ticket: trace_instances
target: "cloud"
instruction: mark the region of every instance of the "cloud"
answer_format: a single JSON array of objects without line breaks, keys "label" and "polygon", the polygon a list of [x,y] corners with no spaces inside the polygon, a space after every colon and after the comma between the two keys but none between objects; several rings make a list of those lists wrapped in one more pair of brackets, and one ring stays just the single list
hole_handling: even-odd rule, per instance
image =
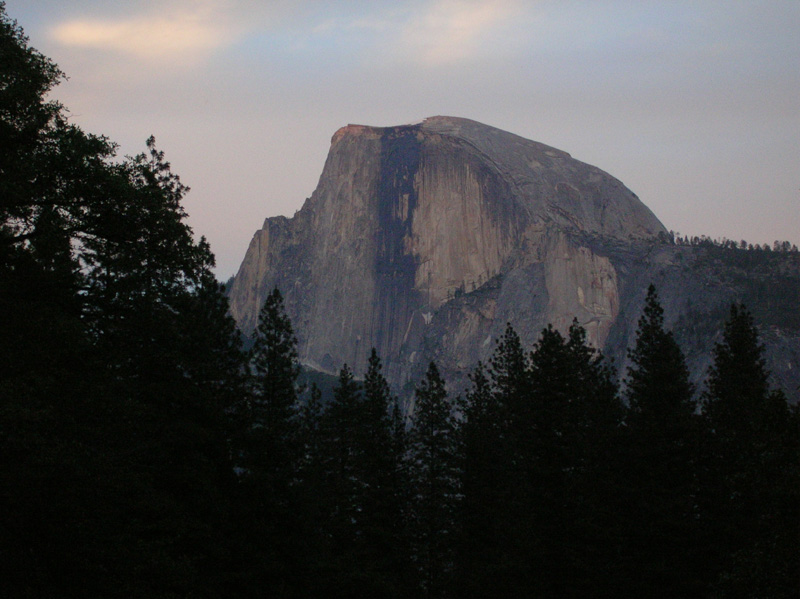
[{"label": "cloud", "polygon": [[513,16],[519,12],[519,4],[511,0],[438,0],[433,3],[421,14],[410,19],[405,25],[400,37],[401,50],[408,52],[424,65],[433,67],[450,65],[475,56],[489,39],[512,20]]},{"label": "cloud", "polygon": [[80,18],[61,23],[53,28],[51,35],[58,42],[66,46],[117,52],[137,59],[182,61],[200,59],[217,49],[233,42],[238,36],[240,28],[225,17],[224,3],[208,1],[162,8],[157,12],[152,12],[125,17],[98,19]]},{"label": "cloud", "polygon": [[347,32],[360,31],[365,31],[382,32],[388,30],[391,26],[391,21],[386,18],[370,16],[365,17],[351,18],[345,19],[339,18],[327,20],[312,28],[312,32],[316,34],[343,34]]}]

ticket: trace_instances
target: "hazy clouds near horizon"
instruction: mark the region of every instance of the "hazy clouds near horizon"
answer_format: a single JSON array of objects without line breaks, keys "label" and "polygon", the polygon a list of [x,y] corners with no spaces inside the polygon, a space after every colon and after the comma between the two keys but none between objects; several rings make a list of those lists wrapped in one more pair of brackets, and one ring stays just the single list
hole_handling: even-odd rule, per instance
[{"label": "hazy clouds near horizon", "polygon": [[7,13],[25,29],[32,45],[57,62],[69,77],[54,93],[70,110],[74,121],[119,143],[122,154],[138,153],[151,133],[191,191],[186,203],[194,231],[209,238],[223,279],[236,271],[251,237],[266,216],[293,214],[316,186],[333,132],[347,123],[395,125],[441,114],[474,119],[564,150],[611,173],[633,190],[668,227],[683,233],[764,242],[785,238],[800,244],[800,14],[797,1],[622,2],[418,0],[413,2],[184,0],[110,2],[98,0],[7,0]]}]

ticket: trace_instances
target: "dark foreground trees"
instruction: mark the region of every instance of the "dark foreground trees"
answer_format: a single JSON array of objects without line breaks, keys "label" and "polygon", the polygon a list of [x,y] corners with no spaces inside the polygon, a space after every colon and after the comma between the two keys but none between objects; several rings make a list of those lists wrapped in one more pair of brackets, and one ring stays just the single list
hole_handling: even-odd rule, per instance
[{"label": "dark foreground trees", "polygon": [[416,568],[423,597],[446,597],[453,585],[454,557],[458,524],[456,516],[460,495],[459,447],[456,422],[443,379],[434,363],[430,363],[425,376],[416,389],[413,422],[409,438],[409,520],[412,555]]},{"label": "dark foreground trees", "polygon": [[609,512],[614,490],[609,474],[615,470],[614,449],[623,413],[611,372],[598,353],[586,345],[585,331],[574,323],[566,339],[551,327],[543,330],[539,342],[526,357],[514,331],[508,326],[493,355],[488,376],[480,364],[474,373],[464,408],[462,533],[459,558],[459,596],[483,597],[495,590],[504,596],[558,596],[596,592],[608,577],[615,534]]},{"label": "dark foreground trees", "polygon": [[699,456],[699,419],[685,359],[672,334],[664,328],[664,315],[652,284],[648,290],[643,313],[638,326],[635,346],[628,352],[631,363],[626,381],[626,396],[629,406],[625,436],[626,476],[630,486],[627,492],[628,510],[627,526],[623,534],[629,555],[621,570],[621,578],[630,584],[628,592],[673,596],[692,596],[701,592],[703,572],[693,572],[695,565],[702,570],[703,556],[695,554],[699,547],[698,530],[698,511],[697,460]]},{"label": "dark foreground trees", "polygon": [[725,325],[721,342],[716,345],[704,400],[704,413],[710,436],[707,467],[709,479],[706,490],[713,490],[715,494],[706,497],[710,522],[709,532],[717,561],[712,566],[719,574],[719,589],[727,596],[794,597],[798,592],[798,573],[800,566],[800,426],[796,405],[791,413],[782,391],[770,389],[761,344],[751,315],[744,306],[734,304]]},{"label": "dark foreground trees", "polygon": [[60,106],[45,96],[62,76],[54,64],[29,47],[26,38],[0,5],[0,310],[0,564],[0,594],[7,596],[149,596],[184,595],[201,586],[216,587],[221,572],[207,568],[225,552],[224,523],[229,516],[227,490],[231,480],[226,413],[241,391],[238,339],[219,287],[211,272],[213,258],[205,241],[195,242],[180,204],[186,190],[150,139],[145,154],[114,163],[113,145],[68,123]]},{"label": "dark foreground trees", "polygon": [[566,339],[551,328],[545,329],[533,350],[527,357],[510,327],[499,341],[489,370],[478,365],[464,406],[460,538],[454,596],[580,596],[793,597],[797,596],[800,517],[798,513],[798,421],[781,393],[769,390],[757,334],[747,311],[735,305],[716,351],[700,414],[680,349],[666,327],[655,289],[649,290],[623,392],[628,406],[621,403],[612,371],[586,343],[584,330],[574,324]]},{"label": "dark foreground trees", "polygon": [[770,389],[755,325],[746,309],[734,305],[715,354],[699,415],[680,351],[667,330],[655,292],[650,292],[622,392],[612,371],[576,324],[565,334],[548,327],[529,351],[509,325],[485,368],[478,366],[464,401],[450,396],[434,363],[418,386],[414,409],[407,415],[389,389],[374,350],[366,374],[343,368],[332,399],[300,386],[296,340],[277,289],[266,299],[252,353],[244,356],[205,241],[195,241],[180,204],[186,190],[151,139],[140,156],[115,162],[111,143],[68,124],[61,107],[45,97],[61,76],[55,65],[33,50],[0,5],[0,533],[0,595],[11,597],[352,597],[623,596],[794,597],[798,587],[798,417],[781,393]]},{"label": "dark foreground trees", "polygon": [[323,496],[315,502],[324,517],[320,524],[325,540],[321,564],[325,579],[319,591],[340,596],[366,595],[376,597],[391,597],[409,584],[410,567],[405,522],[405,449],[401,432],[394,429],[391,417],[398,404],[382,374],[380,360],[373,348],[363,383],[356,382],[353,373],[346,365],[342,368],[331,400],[321,416],[321,467]]}]

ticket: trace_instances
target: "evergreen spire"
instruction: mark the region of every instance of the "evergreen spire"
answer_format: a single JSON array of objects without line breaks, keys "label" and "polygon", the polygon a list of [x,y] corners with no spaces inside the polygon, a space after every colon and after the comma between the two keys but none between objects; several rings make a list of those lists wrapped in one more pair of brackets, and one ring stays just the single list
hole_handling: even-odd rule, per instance
[{"label": "evergreen spire", "polygon": [[255,392],[265,426],[282,426],[291,418],[297,398],[297,380],[300,373],[300,369],[296,347],[297,341],[289,318],[285,311],[282,295],[276,286],[268,296],[260,312],[251,355],[251,362],[255,383]]},{"label": "evergreen spire", "polygon": [[758,338],[758,333],[750,313],[744,306],[733,304],[724,326],[722,341],[715,344],[713,356],[715,360],[709,369],[707,387],[704,397],[706,410],[718,434],[726,435],[743,426],[756,426],[763,423],[769,393],[767,372],[763,355],[764,349]]},{"label": "evergreen spire", "polygon": [[631,409],[632,417],[653,426],[657,426],[675,416],[688,417],[695,412],[696,405],[693,399],[694,388],[689,379],[689,375],[684,356],[673,336],[672,332],[664,330],[664,312],[659,302],[655,287],[651,284],[648,289],[643,312],[638,324],[635,346],[627,353],[632,364],[628,369],[626,381],[626,395]]},{"label": "evergreen spire", "polygon": [[459,453],[456,422],[451,410],[444,381],[435,363],[431,362],[424,378],[417,387],[412,430],[410,434],[410,473],[412,524],[412,541],[414,548],[414,558],[417,563],[424,597],[441,597],[446,594],[453,568],[457,504],[460,496]]}]

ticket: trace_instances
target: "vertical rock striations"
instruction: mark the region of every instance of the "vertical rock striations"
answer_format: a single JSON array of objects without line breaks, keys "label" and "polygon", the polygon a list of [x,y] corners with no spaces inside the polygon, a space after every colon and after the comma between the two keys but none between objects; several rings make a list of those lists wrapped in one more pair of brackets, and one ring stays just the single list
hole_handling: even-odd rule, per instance
[{"label": "vertical rock striations", "polygon": [[564,152],[464,118],[432,117],[419,124],[384,128],[349,125],[336,132],[317,188],[293,218],[270,217],[253,238],[230,292],[231,310],[241,329],[250,334],[267,293],[276,284],[283,293],[297,332],[301,360],[310,367],[333,373],[345,362],[362,373],[371,347],[378,348],[390,380],[397,388],[415,379],[433,357],[452,375],[489,356],[507,321],[512,323],[526,343],[532,344],[548,322],[564,332],[575,317],[587,330],[590,341],[599,348],[612,341],[621,359],[638,314],[619,315],[623,306],[631,307],[640,287],[666,267],[647,258],[657,238],[668,233],[651,211],[619,181],[597,168],[575,160]]},{"label": "vertical rock striations", "polygon": [[[433,117],[418,125],[382,128],[349,125],[336,132],[318,187],[293,219],[270,218],[255,235],[231,289],[231,311],[246,334],[254,329],[258,310],[271,287],[280,287],[297,329],[302,361],[317,369],[333,372],[344,361],[361,370],[372,345],[379,349],[394,383],[404,383],[426,352],[426,333],[443,305],[498,278],[517,280],[525,270],[541,274],[528,281],[532,298],[519,298],[502,284],[490,308],[481,308],[482,319],[492,323],[498,316],[518,321],[517,312],[536,297],[548,298],[531,315],[538,326],[550,321],[564,330],[576,316],[587,324],[592,342],[602,345],[618,308],[616,273],[607,259],[575,241],[576,234],[623,239],[654,236],[665,229],[637,197],[615,179],[596,168],[576,161],[563,152],[463,118]],[[455,349],[489,333],[475,323],[475,315],[464,314],[462,323],[453,315]]]}]

